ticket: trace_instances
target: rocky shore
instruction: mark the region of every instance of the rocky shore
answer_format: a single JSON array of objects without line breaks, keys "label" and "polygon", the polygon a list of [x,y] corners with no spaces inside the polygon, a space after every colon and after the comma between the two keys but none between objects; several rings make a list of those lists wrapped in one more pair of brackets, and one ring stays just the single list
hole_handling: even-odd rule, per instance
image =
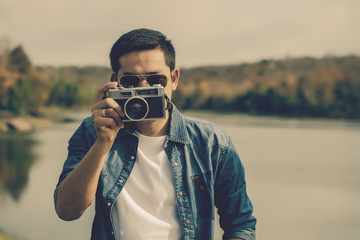
[{"label": "rocky shore", "polygon": [[25,116],[15,116],[10,113],[6,111],[0,111],[0,132],[27,132],[36,131],[50,127],[57,123],[62,122],[67,120],[57,116],[61,114],[43,114],[39,116],[23,115]]},{"label": "rocky shore", "polygon": [[52,120],[44,118],[24,117],[18,117],[16,118],[12,118],[8,119],[0,120],[0,131],[3,132],[27,132],[31,131],[40,130],[44,128],[46,128],[53,125],[54,124]]}]

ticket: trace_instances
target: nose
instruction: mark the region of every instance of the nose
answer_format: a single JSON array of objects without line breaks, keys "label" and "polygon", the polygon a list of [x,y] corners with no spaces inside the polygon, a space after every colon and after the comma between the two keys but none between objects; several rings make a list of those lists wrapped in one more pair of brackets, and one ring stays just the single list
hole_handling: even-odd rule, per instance
[{"label": "nose", "polygon": [[139,87],[149,87],[150,86],[147,81],[146,78],[147,77],[142,76],[140,82]]}]

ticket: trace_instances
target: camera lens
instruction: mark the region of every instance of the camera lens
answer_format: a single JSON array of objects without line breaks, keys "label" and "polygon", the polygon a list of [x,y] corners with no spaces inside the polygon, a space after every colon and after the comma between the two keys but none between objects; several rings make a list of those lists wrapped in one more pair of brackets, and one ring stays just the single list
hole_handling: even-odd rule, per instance
[{"label": "camera lens", "polygon": [[138,97],[133,97],[127,100],[124,106],[124,111],[127,117],[131,120],[135,121],[144,119],[147,115],[149,110],[148,105],[148,103],[141,97],[136,96]]}]

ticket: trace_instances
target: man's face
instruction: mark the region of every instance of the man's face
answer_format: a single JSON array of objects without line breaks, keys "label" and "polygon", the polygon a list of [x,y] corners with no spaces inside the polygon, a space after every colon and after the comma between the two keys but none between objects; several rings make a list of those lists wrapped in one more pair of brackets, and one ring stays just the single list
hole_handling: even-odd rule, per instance
[{"label": "man's face", "polygon": [[[140,75],[153,74],[157,73],[160,74],[164,74],[168,78],[166,88],[165,86],[164,91],[171,101],[172,91],[176,90],[178,82],[179,76],[179,69],[174,69],[171,73],[169,66],[167,66],[165,62],[165,58],[164,54],[162,50],[155,48],[157,49],[146,50],[142,50],[131,52],[120,57],[119,61],[121,67],[117,73],[119,78],[123,75]],[[139,87],[144,87],[149,86],[145,80],[142,80]]]}]

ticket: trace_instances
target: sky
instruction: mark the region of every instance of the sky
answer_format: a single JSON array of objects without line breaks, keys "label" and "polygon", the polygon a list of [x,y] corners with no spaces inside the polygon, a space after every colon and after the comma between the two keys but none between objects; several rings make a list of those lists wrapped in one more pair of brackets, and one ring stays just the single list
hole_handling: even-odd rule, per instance
[{"label": "sky", "polygon": [[161,31],[173,42],[176,50],[178,67],[236,64],[254,62],[264,59],[282,59],[288,57],[300,57],[304,56],[321,57],[329,55],[342,56],[351,54],[360,55],[360,0],[261,0],[154,0],[103,0],[99,1],[85,0],[0,0],[0,45],[13,47],[21,44],[34,65],[52,65],[56,66],[71,65],[83,66],[88,65],[110,66],[108,55],[112,45],[122,34],[137,28],[149,28]]}]

